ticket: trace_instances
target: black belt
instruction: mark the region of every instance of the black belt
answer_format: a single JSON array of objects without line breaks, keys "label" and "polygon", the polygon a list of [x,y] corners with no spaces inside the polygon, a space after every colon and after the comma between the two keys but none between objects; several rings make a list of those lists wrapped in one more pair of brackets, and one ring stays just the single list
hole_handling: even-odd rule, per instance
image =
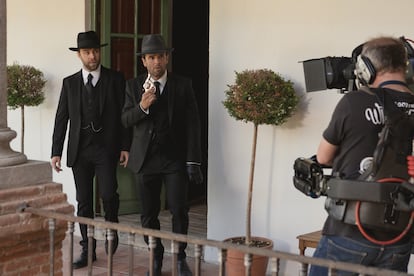
[{"label": "black belt", "polygon": [[[369,229],[373,229],[394,232],[402,231],[406,227],[411,215],[411,210],[399,210],[395,208],[395,200],[392,195],[405,184],[400,183],[386,182],[383,183],[354,180],[347,180],[332,178],[327,183],[327,199],[325,203],[325,208],[330,216],[345,223],[355,225],[356,221],[355,212],[357,202],[360,202],[359,213],[361,223]],[[409,232],[414,234],[414,228],[412,227]]]}]

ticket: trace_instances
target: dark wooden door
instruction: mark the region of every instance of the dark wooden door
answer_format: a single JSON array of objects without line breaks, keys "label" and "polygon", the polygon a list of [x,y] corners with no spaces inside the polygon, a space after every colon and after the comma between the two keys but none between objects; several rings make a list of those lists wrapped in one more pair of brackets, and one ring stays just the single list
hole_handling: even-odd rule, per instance
[{"label": "dark wooden door", "polygon": [[96,0],[96,28],[99,32],[103,41],[109,42],[109,47],[103,48],[103,59],[102,63],[112,68],[123,72],[126,79],[130,79],[145,71],[136,53],[140,51],[142,37],[146,34],[153,33],[161,33],[164,37],[169,38],[169,33],[170,11],[169,1],[165,0]]},{"label": "dark wooden door", "polygon": [[[207,189],[208,148],[208,101],[209,59],[209,0],[175,0],[172,5],[171,36],[174,49],[173,56],[172,71],[191,78],[193,82],[193,86],[198,104],[201,123],[201,138],[202,154],[203,158],[202,163],[202,169],[205,182],[201,185],[191,185],[189,189],[189,195],[191,202],[195,204],[201,201],[206,201]],[[224,93],[224,91],[213,91],[216,93]]]}]

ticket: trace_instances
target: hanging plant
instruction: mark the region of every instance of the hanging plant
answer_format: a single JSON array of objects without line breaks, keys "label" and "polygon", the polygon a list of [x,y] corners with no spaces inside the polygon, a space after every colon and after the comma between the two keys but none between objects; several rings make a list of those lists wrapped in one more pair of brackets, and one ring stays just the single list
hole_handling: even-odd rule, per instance
[{"label": "hanging plant", "polygon": [[41,104],[44,100],[44,95],[43,91],[46,81],[41,71],[32,66],[26,65],[20,65],[15,63],[12,65],[7,66],[7,103],[10,108],[13,109],[21,108],[21,150],[24,154],[24,124],[25,120],[24,115],[24,106],[36,106]]}]

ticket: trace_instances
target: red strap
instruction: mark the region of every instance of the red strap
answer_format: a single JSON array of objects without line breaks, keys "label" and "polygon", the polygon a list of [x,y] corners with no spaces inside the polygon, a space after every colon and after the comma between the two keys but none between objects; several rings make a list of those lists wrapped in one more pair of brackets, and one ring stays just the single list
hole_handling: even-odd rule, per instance
[{"label": "red strap", "polygon": [[407,161],[408,173],[410,177],[414,177],[414,157],[413,155],[409,155],[408,157],[407,155]]}]

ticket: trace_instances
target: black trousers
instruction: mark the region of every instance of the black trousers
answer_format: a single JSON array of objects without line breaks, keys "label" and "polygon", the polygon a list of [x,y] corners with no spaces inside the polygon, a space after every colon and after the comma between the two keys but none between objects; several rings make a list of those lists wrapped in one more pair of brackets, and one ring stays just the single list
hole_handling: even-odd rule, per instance
[{"label": "black trousers", "polygon": [[[118,218],[119,202],[119,195],[117,191],[118,186],[116,174],[117,169],[118,157],[110,154],[104,147],[95,144],[91,144],[80,151],[77,160],[72,168],[76,189],[76,198],[78,205],[77,212],[77,216],[90,218],[94,218],[94,208],[93,204],[94,200],[93,185],[95,175],[100,198],[102,199],[105,220],[112,222],[119,222]],[[83,250],[87,251],[88,247],[87,230],[87,225],[80,224],[80,230],[82,237],[80,244]],[[94,251],[96,247],[96,241],[94,241]]]},{"label": "black trousers", "polygon": [[[160,223],[158,217],[160,211],[161,201],[160,199],[162,184],[165,184],[166,197],[169,210],[172,215],[172,233],[187,234],[189,222],[188,213],[189,209],[188,204],[188,183],[186,175],[183,171],[176,171],[178,172],[168,173],[150,174],[140,173],[136,174],[136,178],[138,186],[139,196],[142,203],[141,221],[142,227],[160,230]],[[160,239],[157,239],[157,244],[155,250],[155,260],[162,260],[164,249]],[[181,260],[187,257],[185,251],[187,244],[185,243],[179,243],[178,259]],[[148,244],[148,237],[144,237],[146,243]]]}]

